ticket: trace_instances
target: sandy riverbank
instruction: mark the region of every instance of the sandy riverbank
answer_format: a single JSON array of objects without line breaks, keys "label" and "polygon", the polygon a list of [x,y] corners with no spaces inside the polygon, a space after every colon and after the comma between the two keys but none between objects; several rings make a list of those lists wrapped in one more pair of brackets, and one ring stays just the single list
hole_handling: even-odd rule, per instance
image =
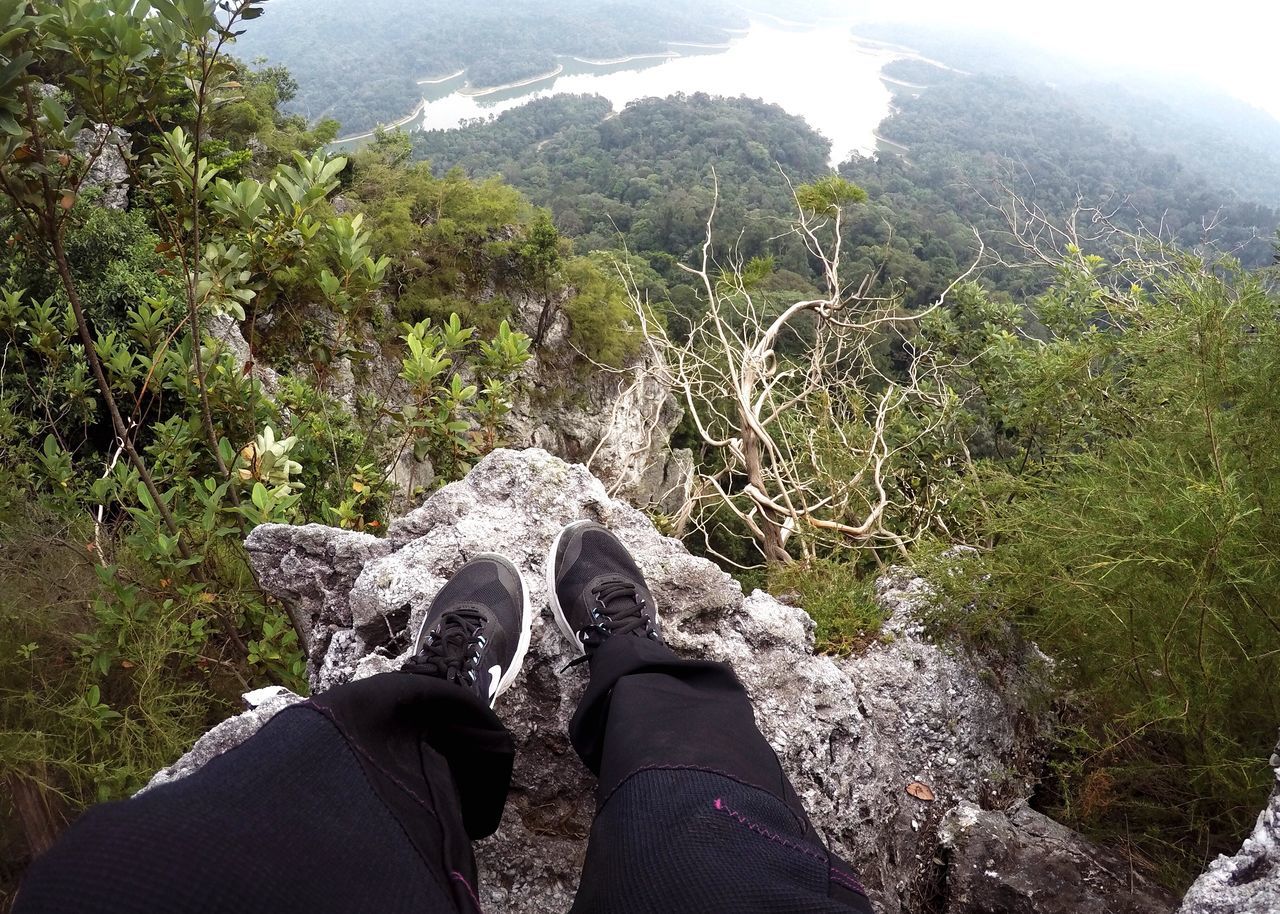
[{"label": "sandy riverbank", "polygon": [[608,66],[642,60],[657,59],[670,59],[680,56],[674,52],[654,52],[607,59],[593,59],[578,57],[570,58],[576,62],[594,66]]},{"label": "sandy riverbank", "polygon": [[868,51],[893,53],[900,59],[914,60],[929,64],[940,69],[964,76],[973,75],[968,72],[949,65],[941,61],[925,56],[914,49],[906,46],[876,39],[863,37],[855,33],[850,35],[850,41]]},{"label": "sandy riverbank", "polygon": [[443,83],[456,78],[462,75],[466,72],[465,66],[450,74],[441,77],[418,80],[417,85],[433,85]]},{"label": "sandy riverbank", "polygon": [[878,131],[874,131],[872,137],[876,140],[877,146],[883,145],[890,151],[904,156],[909,153],[909,147],[901,143],[889,139],[881,135]]},{"label": "sandy riverbank", "polygon": [[373,137],[378,130],[388,131],[395,130],[423,116],[427,102],[424,100],[417,105],[412,113],[397,121],[382,125],[370,131],[360,134],[336,138],[332,143],[337,144],[351,142],[366,139]]},{"label": "sandy riverbank", "polygon": [[555,69],[547,73],[502,85],[490,87],[470,88],[470,87],[459,90],[459,94],[472,97],[481,97],[500,92],[532,85],[556,77],[564,71],[564,65],[558,65]]},{"label": "sandy riverbank", "polygon": [[926,85],[913,83],[891,77],[881,73],[880,77],[882,81],[888,83],[901,87],[916,90],[924,90],[930,87]]},{"label": "sandy riverbank", "polygon": [[714,43],[682,42],[667,42],[669,47],[682,47],[715,50],[729,50],[732,46],[732,42]]}]

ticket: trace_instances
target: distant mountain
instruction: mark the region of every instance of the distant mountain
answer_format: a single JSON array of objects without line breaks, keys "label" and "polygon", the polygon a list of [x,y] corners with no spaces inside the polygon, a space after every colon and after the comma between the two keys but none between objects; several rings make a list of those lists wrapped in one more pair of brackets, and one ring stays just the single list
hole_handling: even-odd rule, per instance
[{"label": "distant mountain", "polygon": [[1177,156],[1183,167],[1202,176],[1210,185],[1232,192],[1245,201],[1280,207],[1280,120],[1223,92],[1193,80],[1157,79],[1148,75],[1123,73],[1118,68],[1103,76],[1066,57],[1045,52],[987,33],[967,33],[893,24],[859,25],[857,34],[910,46],[929,56],[975,74],[1012,75],[1029,83],[1047,83],[1078,104],[1082,112],[1129,136],[1152,151]]},{"label": "distant mountain", "polygon": [[1230,189],[1244,199],[1280,207],[1280,123],[1264,112],[1221,93],[1185,88],[1175,103],[1168,89],[1160,97],[1155,87],[1147,85],[1129,87],[1113,83],[1087,83],[1063,87],[1063,91],[1081,102],[1095,116],[1131,133],[1137,140],[1153,149],[1177,155],[1182,161],[1218,186]]}]

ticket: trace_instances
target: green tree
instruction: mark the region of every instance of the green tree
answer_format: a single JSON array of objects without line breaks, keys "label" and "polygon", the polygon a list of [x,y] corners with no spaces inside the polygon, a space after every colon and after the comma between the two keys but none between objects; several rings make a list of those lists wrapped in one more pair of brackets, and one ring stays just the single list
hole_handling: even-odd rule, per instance
[{"label": "green tree", "polygon": [[534,345],[541,345],[554,314],[554,304],[552,298],[552,283],[561,268],[563,242],[547,211],[541,209],[535,216],[527,231],[525,240],[520,249],[520,257],[526,273],[542,294],[543,301],[534,338]]},{"label": "green tree", "polygon": [[[36,799],[26,810],[128,795],[254,685],[276,682],[305,691],[305,658],[316,646],[310,618],[289,618],[257,592],[240,542],[254,524],[314,519],[374,530],[385,520],[390,462],[402,438],[456,458],[436,467],[442,483],[500,442],[512,376],[527,353],[529,339],[499,323],[492,336],[452,322],[448,334],[465,338],[415,414],[370,394],[342,403],[329,393],[325,366],[358,361],[376,346],[400,347],[379,307],[392,265],[361,212],[336,213],[331,200],[349,163],[299,149],[323,137],[285,139],[271,151],[252,141],[283,125],[271,112],[293,88],[280,70],[251,73],[225,55],[230,40],[263,10],[257,2],[40,2],[0,0],[0,238],[6,242],[0,282],[0,504],[10,507],[0,530],[0,757],[5,788]],[[514,259],[495,227],[520,210],[520,195],[495,183],[477,187],[458,177],[437,182],[428,174],[419,212],[432,214],[431,232],[417,239],[445,251],[440,260],[467,255],[466,225],[486,224],[496,259]],[[319,328],[280,365],[271,397],[256,366],[258,323]],[[92,174],[107,156],[117,156],[128,175],[128,210],[107,209]],[[23,822],[28,835],[47,836],[59,821]],[[226,342],[242,332],[253,341],[247,360]]]}]

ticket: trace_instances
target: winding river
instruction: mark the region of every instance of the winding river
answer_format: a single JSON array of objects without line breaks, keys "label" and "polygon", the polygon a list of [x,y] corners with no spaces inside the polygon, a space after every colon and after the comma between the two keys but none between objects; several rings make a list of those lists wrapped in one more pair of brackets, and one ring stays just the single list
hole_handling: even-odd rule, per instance
[{"label": "winding river", "polygon": [[587,60],[562,56],[554,72],[503,87],[470,87],[464,71],[421,81],[423,104],[398,125],[424,129],[449,129],[494,116],[532,100],[558,94],[598,94],[608,99],[617,111],[636,99],[699,92],[728,96],[748,96],[774,103],[804,118],[832,142],[832,163],[837,163],[855,152],[869,153],[877,149],[876,126],[889,114],[892,94],[879,72],[888,61],[911,55],[904,49],[883,47],[854,38],[849,22],[807,25],[759,17],[745,31],[731,34],[723,45],[671,43],[664,53],[611,60]]}]

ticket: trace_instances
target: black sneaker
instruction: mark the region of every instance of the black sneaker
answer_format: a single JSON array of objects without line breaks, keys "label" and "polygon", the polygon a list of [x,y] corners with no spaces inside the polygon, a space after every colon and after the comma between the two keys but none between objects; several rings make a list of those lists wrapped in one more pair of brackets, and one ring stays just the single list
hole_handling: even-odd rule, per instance
[{"label": "black sneaker", "polygon": [[530,641],[532,616],[522,579],[516,567],[505,557],[494,554],[480,554],[463,565],[434,598],[416,638],[413,653],[402,669],[406,672],[433,675],[474,691],[492,707],[497,697],[511,685],[521,669]]},{"label": "black sneaker", "polygon": [[579,654],[585,656],[610,637],[630,635],[661,641],[657,610],[644,578],[627,549],[604,527],[592,521],[582,520],[564,526],[551,545],[545,565],[550,606],[558,627]]}]

